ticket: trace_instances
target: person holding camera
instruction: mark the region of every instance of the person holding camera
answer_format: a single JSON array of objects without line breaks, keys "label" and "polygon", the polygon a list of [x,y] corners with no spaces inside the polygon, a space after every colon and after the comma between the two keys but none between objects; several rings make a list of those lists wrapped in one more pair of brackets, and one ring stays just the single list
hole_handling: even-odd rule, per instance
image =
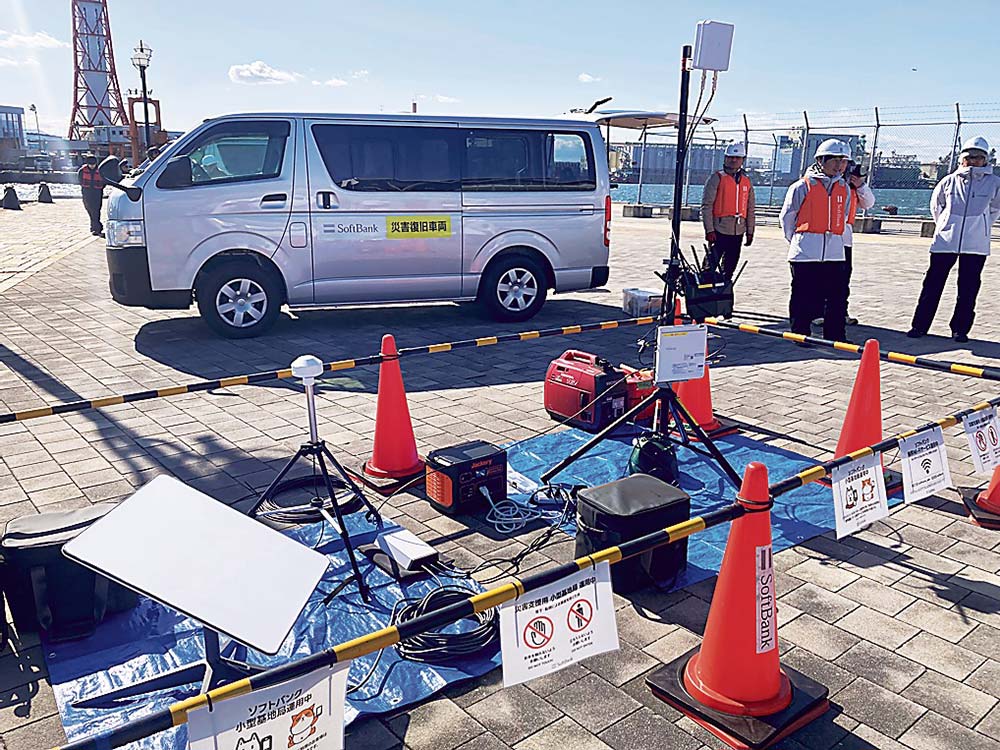
[{"label": "person holding camera", "polygon": [[81,186],[81,194],[84,205],[89,217],[91,234],[95,236],[103,236],[104,227],[101,221],[101,215],[102,211],[104,182],[98,170],[98,161],[95,154],[89,152],[84,155],[84,163],[77,172],[79,182]]},{"label": "person holding camera", "polygon": [[958,296],[950,323],[953,339],[961,344],[966,342],[975,317],[975,305],[981,284],[981,274],[990,251],[991,229],[1000,214],[1000,179],[988,164],[990,151],[987,141],[980,136],[965,141],[961,152],[959,169],[940,180],[932,193],[930,207],[936,226],[930,249],[930,264],[923,281],[921,293],[907,337],[916,338],[926,335],[935,316],[942,292],[952,267],[958,262]]},{"label": "person holding camera", "polygon": [[792,332],[810,336],[813,318],[823,317],[823,338],[836,341],[845,341],[846,301],[846,271],[844,235],[848,217],[850,189],[843,176],[850,153],[849,146],[838,139],[827,139],[820,144],[815,153],[815,162],[802,178],[789,187],[779,217],[779,222],[790,246],[788,256],[792,276],[789,314]]},{"label": "person holding camera", "polygon": [[849,196],[850,201],[844,235],[845,265],[845,313],[847,325],[857,325],[859,320],[849,315],[849,308],[850,284],[853,268],[853,226],[859,209],[868,209],[875,205],[876,200],[873,192],[866,182],[867,177],[860,164],[856,164],[852,159],[845,163],[844,176],[850,189]]},{"label": "person holding camera", "polygon": [[727,281],[732,279],[740,258],[742,244],[750,246],[753,241],[755,226],[755,198],[752,184],[743,170],[746,152],[744,143],[734,143],[726,147],[723,170],[715,172],[710,176],[703,191],[701,215],[709,248],[705,261],[706,270],[714,270],[720,267]]}]

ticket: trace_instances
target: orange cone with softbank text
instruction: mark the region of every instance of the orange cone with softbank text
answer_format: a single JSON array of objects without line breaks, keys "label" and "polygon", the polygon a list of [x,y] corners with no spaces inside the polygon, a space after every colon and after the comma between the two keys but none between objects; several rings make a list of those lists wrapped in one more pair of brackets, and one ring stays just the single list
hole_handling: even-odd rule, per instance
[{"label": "orange cone with softbank text", "polygon": [[972,521],[979,526],[989,529],[1000,530],[1000,466],[995,467],[988,486],[986,490],[975,494],[969,494],[963,491],[962,496]]},{"label": "orange cone with softbank text", "polygon": [[423,462],[418,455],[400,367],[398,353],[393,336],[387,333],[382,339],[380,352],[383,358],[380,365],[373,455],[364,465],[364,473],[374,477],[398,479],[418,475],[423,469]]},{"label": "orange cone with softbank text", "polygon": [[703,377],[693,380],[680,382],[675,387],[675,391],[681,402],[691,415],[697,424],[710,435],[722,428],[722,424],[716,417],[713,410],[709,366],[706,361]]},{"label": "orange cone with softbank text", "polygon": [[879,345],[877,340],[869,339],[865,344],[842,429],[834,457],[839,458],[861,448],[880,442],[883,438],[880,381],[880,364]]},{"label": "orange cone with softbank text", "polygon": [[765,465],[753,461],[746,468],[737,501],[745,512],[732,523],[701,645],[653,673],[646,681],[652,692],[734,748],[759,750],[775,744],[828,710],[828,689],[793,669],[782,667],[779,661],[777,611],[772,547],[768,474]]}]

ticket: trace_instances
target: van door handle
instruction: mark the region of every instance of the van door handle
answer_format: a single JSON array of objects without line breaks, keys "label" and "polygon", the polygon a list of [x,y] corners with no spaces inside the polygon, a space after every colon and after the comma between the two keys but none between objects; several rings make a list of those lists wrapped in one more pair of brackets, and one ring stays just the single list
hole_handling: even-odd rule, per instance
[{"label": "van door handle", "polygon": [[275,193],[263,196],[260,202],[261,208],[281,208],[287,201],[287,194],[283,193]]},{"label": "van door handle", "polygon": [[339,207],[336,195],[333,191],[318,191],[316,195],[316,204],[318,209],[335,209]]}]

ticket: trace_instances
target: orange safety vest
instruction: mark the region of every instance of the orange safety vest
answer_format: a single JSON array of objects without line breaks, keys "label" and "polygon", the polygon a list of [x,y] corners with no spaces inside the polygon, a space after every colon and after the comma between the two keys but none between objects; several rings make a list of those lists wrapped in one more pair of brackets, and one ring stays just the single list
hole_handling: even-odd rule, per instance
[{"label": "orange safety vest", "polygon": [[820,181],[813,182],[807,176],[804,180],[808,188],[807,195],[798,212],[796,232],[822,234],[828,232],[835,234],[843,234],[845,225],[845,203],[848,199],[848,188],[841,182],[836,182],[830,194]]},{"label": "orange safety vest", "polygon": [[744,174],[738,184],[735,178],[724,171],[719,171],[720,181],[713,206],[713,217],[723,217],[738,216],[745,219],[747,215],[749,196],[752,186],[748,178]]},{"label": "orange safety vest", "polygon": [[86,164],[81,168],[80,175],[80,183],[83,188],[95,188],[102,189],[104,184],[103,180],[100,175],[96,167],[92,168]]},{"label": "orange safety vest", "polygon": [[853,226],[856,218],[858,207],[858,202],[857,189],[850,188],[848,192],[849,198],[848,218],[847,220],[849,225]]}]

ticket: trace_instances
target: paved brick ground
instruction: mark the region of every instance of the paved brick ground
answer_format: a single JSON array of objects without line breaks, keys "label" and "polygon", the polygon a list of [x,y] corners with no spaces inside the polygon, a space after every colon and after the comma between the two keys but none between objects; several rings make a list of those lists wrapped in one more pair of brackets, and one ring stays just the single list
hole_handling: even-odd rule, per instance
[{"label": "paved brick ground", "polygon": [[[830,534],[779,554],[782,658],[830,687],[834,709],[781,746],[785,748],[969,748],[1000,748],[1000,536],[969,525],[951,493],[897,511],[886,521],[839,543]],[[239,343],[216,340],[193,315],[122,308],[109,301],[102,244],[88,237],[82,205],[68,201],[0,214],[0,409],[7,410],[279,367],[306,351],[328,360],[374,353],[383,332],[394,332],[400,347],[490,334],[498,329],[470,307],[449,305],[311,312],[285,318],[265,338]],[[0,522],[27,513],[122,498],[157,473],[168,472],[230,503],[263,486],[299,443],[305,430],[301,399],[294,383],[276,383],[158,400],[0,427]],[[450,750],[720,747],[709,735],[647,693],[645,674],[698,642],[714,586],[710,580],[681,592],[618,598],[621,651],[511,690],[502,690],[499,672],[454,688],[408,712],[358,724],[349,732],[349,747]],[[595,350],[613,359],[634,362],[634,329],[406,359],[403,368],[421,452],[470,436],[499,441],[523,438],[552,425],[541,407],[541,381],[547,361],[569,346]],[[726,360],[712,372],[717,410],[754,426],[765,439],[808,455],[828,457],[835,444],[855,370],[854,359],[739,333],[725,333]],[[849,330],[855,341],[877,336],[884,347],[979,363],[1000,357],[1000,284],[992,261],[987,267],[974,340],[963,348],[936,336],[913,342],[903,337],[926,262],[926,241],[915,237],[859,237],[851,310],[865,325]],[[619,318],[622,287],[650,287],[666,246],[666,222],[615,219],[610,290],[555,297],[529,328]],[[10,750],[44,749],[64,742],[38,641],[27,635],[0,658],[0,746]],[[895,432],[997,393],[990,383],[888,365],[883,367],[885,429]],[[368,367],[325,379],[320,404],[320,430],[345,462],[358,462],[370,453],[377,372]],[[742,319],[770,322],[786,314],[788,272],[777,230],[762,226],[738,291]],[[497,547],[476,519],[445,519],[417,498],[405,497],[387,513],[468,565]],[[950,429],[947,442],[956,483],[979,487],[961,435]],[[526,570],[570,558],[573,545],[568,540],[529,557]],[[948,291],[935,333],[947,334]],[[532,539],[529,531],[503,547],[512,553]]]}]

